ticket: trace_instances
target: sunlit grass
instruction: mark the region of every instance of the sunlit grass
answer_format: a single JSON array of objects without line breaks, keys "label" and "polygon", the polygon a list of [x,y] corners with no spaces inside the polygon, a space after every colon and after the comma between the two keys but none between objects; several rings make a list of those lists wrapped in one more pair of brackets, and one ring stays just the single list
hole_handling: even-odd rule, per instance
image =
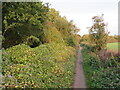
[{"label": "sunlit grass", "polygon": [[120,51],[120,46],[119,48],[120,43],[120,42],[115,42],[117,43],[109,43],[107,44],[107,48],[111,50],[115,50],[118,51],[118,48]]}]

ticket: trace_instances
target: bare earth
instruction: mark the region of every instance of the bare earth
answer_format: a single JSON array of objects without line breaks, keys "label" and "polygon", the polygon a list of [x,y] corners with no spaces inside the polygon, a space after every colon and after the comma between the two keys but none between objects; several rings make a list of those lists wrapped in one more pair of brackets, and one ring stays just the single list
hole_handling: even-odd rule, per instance
[{"label": "bare earth", "polygon": [[82,62],[83,64],[82,54],[81,53],[82,47],[79,48],[77,59],[76,62],[75,74],[74,78],[74,82],[72,86],[72,88],[87,88],[86,85],[84,74],[83,69]]}]

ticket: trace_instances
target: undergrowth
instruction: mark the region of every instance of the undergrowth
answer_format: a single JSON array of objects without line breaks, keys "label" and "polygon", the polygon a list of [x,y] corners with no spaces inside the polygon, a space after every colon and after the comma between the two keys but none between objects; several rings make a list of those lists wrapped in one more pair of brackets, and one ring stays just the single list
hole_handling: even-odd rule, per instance
[{"label": "undergrowth", "polygon": [[120,87],[120,63],[113,58],[112,58],[109,60],[103,60],[105,61],[100,60],[98,56],[97,56],[93,53],[92,52],[90,53],[88,49],[84,48],[82,51],[82,53],[84,61],[83,67],[84,67],[85,74],[88,87],[89,88],[114,88],[119,89]]},{"label": "undergrowth", "polygon": [[48,43],[50,44],[44,44],[39,46],[35,48],[31,48],[28,46],[24,44],[17,45],[7,49],[3,51],[2,60],[3,58],[2,65],[3,82],[1,87],[16,88],[69,88],[71,87],[74,70],[74,63],[76,59],[75,54],[75,49],[69,46],[65,46],[64,44]]}]

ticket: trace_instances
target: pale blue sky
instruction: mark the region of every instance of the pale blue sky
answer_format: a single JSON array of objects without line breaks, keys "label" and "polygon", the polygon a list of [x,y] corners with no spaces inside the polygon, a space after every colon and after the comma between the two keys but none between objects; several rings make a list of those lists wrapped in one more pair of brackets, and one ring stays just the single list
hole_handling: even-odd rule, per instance
[{"label": "pale blue sky", "polygon": [[92,25],[92,21],[91,18],[96,15],[101,15],[103,12],[104,16],[105,22],[108,23],[108,31],[110,31],[110,35],[114,35],[118,34],[118,1],[120,0],[43,0],[41,1],[48,2],[52,5],[50,7],[54,8],[58,11],[59,11],[61,16],[67,16],[65,17],[69,20],[73,20],[76,25],[76,26],[80,28],[80,32],[79,33],[80,35],[87,34],[88,32],[87,26],[88,27],[90,27]]}]

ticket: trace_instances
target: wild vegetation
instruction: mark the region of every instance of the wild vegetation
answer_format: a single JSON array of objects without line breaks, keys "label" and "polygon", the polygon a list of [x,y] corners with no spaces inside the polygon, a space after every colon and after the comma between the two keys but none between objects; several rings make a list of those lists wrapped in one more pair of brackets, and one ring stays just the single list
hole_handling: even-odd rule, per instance
[{"label": "wild vegetation", "polygon": [[96,55],[94,53],[89,50],[91,49],[87,49],[85,45],[84,48],[82,52],[83,57],[84,61],[83,67],[84,67],[85,74],[88,88],[114,88],[119,89],[120,87],[120,82],[119,84],[120,78],[120,60],[119,62],[120,56],[119,58],[115,57],[111,57],[111,58],[106,60],[102,60]]},{"label": "wild vegetation", "polygon": [[[104,25],[103,19],[100,18],[102,17],[96,16],[92,18],[95,23],[93,25],[90,29],[90,33],[88,35],[84,35],[81,40],[82,44],[81,45],[84,49],[82,51],[83,58],[84,62],[83,65],[88,88],[114,88],[119,89],[120,87],[120,68],[120,55],[118,49],[118,42],[119,41],[118,37],[114,36],[108,36],[108,33],[105,33],[105,27],[104,29],[105,23]],[[114,50],[118,50],[116,52],[109,51],[111,50],[109,49],[113,49],[114,46]],[[117,41],[116,43],[108,43],[108,44],[106,43],[111,41],[110,40],[110,39],[112,40],[111,42],[113,42]]]},{"label": "wild vegetation", "polygon": [[13,2],[3,2],[3,5],[2,10],[4,11],[2,16],[3,20],[2,22],[3,28],[2,35],[3,39],[2,56],[2,73],[1,77],[3,77],[3,79],[1,87],[14,88],[64,88],[62,87],[70,88],[73,82],[72,78],[74,73],[74,63],[76,59],[76,46],[77,46],[80,39],[80,36],[76,34],[79,30],[73,23],[73,21],[67,21],[66,17],[61,17],[59,13],[59,12],[52,8],[49,8],[49,4],[48,3],[44,4],[41,2]]},{"label": "wild vegetation", "polygon": [[92,26],[91,28],[90,26],[89,35],[90,39],[90,43],[95,44],[94,46],[96,47],[96,52],[101,50],[101,49],[106,47],[107,40],[108,32],[106,32],[106,29],[105,29],[107,25],[104,23],[103,15],[101,16],[94,16],[92,19],[94,23]]},{"label": "wild vegetation", "polygon": [[112,49],[116,50],[118,49],[117,45],[120,43],[119,35],[111,36],[109,34],[106,30],[107,25],[104,21],[103,16],[95,16],[92,18],[93,24],[89,29],[89,34],[81,36],[77,34],[80,30],[76,26],[72,20],[70,21],[67,20],[66,17],[62,17],[59,12],[54,9],[49,7],[50,3],[36,2],[3,2],[2,11],[2,26],[2,33],[0,30],[0,38],[1,36],[0,42],[2,42],[2,46],[0,43],[0,55],[2,52],[2,63],[0,59],[0,66],[2,69],[0,75],[1,81],[0,87],[5,88],[70,88],[72,87],[74,72],[76,58],[76,54],[78,47],[79,42],[83,48],[82,53],[84,62],[83,63],[87,85],[90,88],[120,88],[120,56],[118,52],[111,52]]},{"label": "wild vegetation", "polygon": [[71,47],[68,47],[62,44],[50,43],[52,44],[47,44],[41,45],[35,48],[31,48],[28,46],[24,44],[22,44],[14,46],[11,48],[6,49],[5,52],[3,50],[3,63],[2,65],[3,69],[4,81],[3,85],[4,87],[21,88],[59,88],[65,87],[67,88],[71,87],[74,67],[74,63],[76,59],[75,56],[75,49]]}]

